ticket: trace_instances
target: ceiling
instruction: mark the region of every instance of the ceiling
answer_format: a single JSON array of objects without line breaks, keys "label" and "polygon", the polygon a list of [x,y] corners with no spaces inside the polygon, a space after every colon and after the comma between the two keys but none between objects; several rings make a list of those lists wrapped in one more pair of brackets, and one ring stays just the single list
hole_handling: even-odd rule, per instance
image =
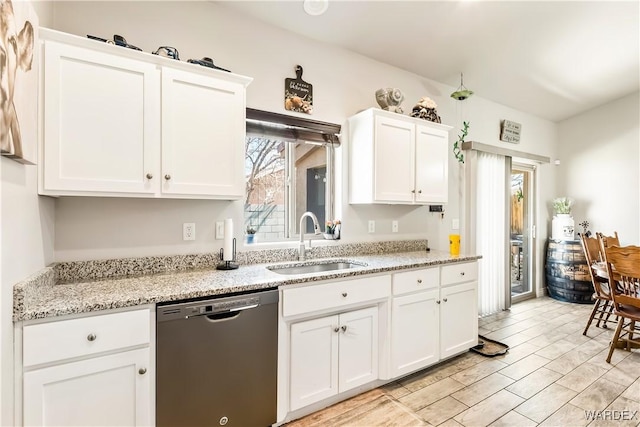
[{"label": "ceiling", "polygon": [[464,84],[478,96],[554,121],[559,121],[639,90],[640,84],[640,1],[470,1],[405,1],[329,0],[329,7],[323,15],[311,16],[304,13],[302,0],[281,1],[226,1],[225,5],[260,20],[319,41],[335,45],[456,88],[460,85],[460,73],[464,71]]}]

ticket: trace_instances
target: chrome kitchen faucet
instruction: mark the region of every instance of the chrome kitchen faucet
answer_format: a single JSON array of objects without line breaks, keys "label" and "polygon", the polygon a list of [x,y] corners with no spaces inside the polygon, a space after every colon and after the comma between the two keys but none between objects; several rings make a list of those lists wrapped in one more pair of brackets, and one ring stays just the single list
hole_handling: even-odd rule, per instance
[{"label": "chrome kitchen faucet", "polygon": [[[299,249],[299,255],[298,260],[303,262],[306,258],[306,247],[304,241],[304,231],[303,227],[304,223],[304,217],[309,217],[313,220],[314,234],[317,235],[321,234],[320,227],[317,218],[314,213],[307,211],[301,215],[299,227],[300,234]],[[309,242],[309,249],[311,249],[311,239]]]}]

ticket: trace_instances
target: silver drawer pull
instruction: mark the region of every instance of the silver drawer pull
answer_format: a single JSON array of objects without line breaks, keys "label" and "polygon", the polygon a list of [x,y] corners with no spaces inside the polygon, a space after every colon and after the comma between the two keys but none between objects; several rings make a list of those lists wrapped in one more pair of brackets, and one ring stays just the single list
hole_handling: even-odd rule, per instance
[{"label": "silver drawer pull", "polygon": [[345,326],[342,326],[341,328],[343,332],[346,332],[347,328],[346,324]]},{"label": "silver drawer pull", "polygon": [[91,341],[95,341],[97,338],[98,337],[94,334],[92,333],[87,336],[87,340],[93,342]]},{"label": "silver drawer pull", "polygon": [[343,297],[347,297],[349,295],[345,292],[343,292],[342,295]]},{"label": "silver drawer pull", "polygon": [[440,300],[436,300],[436,303],[439,304],[442,302]]},{"label": "silver drawer pull", "polygon": [[460,275],[464,276],[465,274],[465,272],[460,272]]},{"label": "silver drawer pull", "polygon": [[147,179],[151,179],[153,178],[153,174],[151,173],[147,173],[146,176]]},{"label": "silver drawer pull", "polygon": [[443,301],[446,302],[447,302],[447,298],[444,298]]},{"label": "silver drawer pull", "polygon": [[422,283],[422,279],[417,279],[417,283],[420,284]]},{"label": "silver drawer pull", "polygon": [[144,375],[147,371],[147,369],[145,368],[140,368],[138,372],[139,372],[140,375]]},{"label": "silver drawer pull", "polygon": [[171,179],[171,175],[167,174],[166,174],[164,178],[166,179],[164,180],[168,180],[167,181]]},{"label": "silver drawer pull", "polygon": [[335,327],[334,330],[334,332],[337,332],[335,333],[339,332],[340,328],[339,327]]}]

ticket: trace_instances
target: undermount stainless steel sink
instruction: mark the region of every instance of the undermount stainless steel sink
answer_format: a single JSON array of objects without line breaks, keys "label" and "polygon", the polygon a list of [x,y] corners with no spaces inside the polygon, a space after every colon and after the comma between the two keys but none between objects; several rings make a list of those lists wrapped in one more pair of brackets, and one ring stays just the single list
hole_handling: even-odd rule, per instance
[{"label": "undermount stainless steel sink", "polygon": [[311,264],[295,265],[270,266],[266,268],[278,274],[289,275],[302,274],[326,272],[340,270],[349,269],[366,266],[367,265],[348,261],[331,261],[329,262],[315,263]]}]

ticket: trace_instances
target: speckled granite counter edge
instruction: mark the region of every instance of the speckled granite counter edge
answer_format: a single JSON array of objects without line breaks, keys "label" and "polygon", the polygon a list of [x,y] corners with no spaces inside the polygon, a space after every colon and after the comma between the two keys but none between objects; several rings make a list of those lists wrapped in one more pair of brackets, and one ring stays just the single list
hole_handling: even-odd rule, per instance
[{"label": "speckled granite counter edge", "polygon": [[[66,262],[61,262],[54,265],[58,283],[66,283],[97,279],[140,276],[152,274],[174,272],[208,268],[215,268],[219,263],[218,254],[202,254],[114,259]],[[427,244],[427,240],[405,240],[401,241],[367,242],[363,243],[351,243],[314,248],[307,259],[360,255],[405,252],[424,250]],[[258,264],[285,261],[297,261],[297,249],[293,248],[238,252],[237,257],[237,263],[241,265]]]},{"label": "speckled granite counter edge", "polygon": [[45,268],[36,273],[15,285],[13,291],[13,298],[14,302],[13,307],[13,317],[14,321],[21,318],[25,311],[25,300],[28,300],[31,296],[30,292],[37,292],[40,287],[47,286],[53,286],[57,283],[56,270],[52,267],[45,267]]},{"label": "speckled granite counter edge", "polygon": [[[246,265],[237,270],[223,272],[213,269],[193,270],[133,277],[106,279],[64,284],[55,284],[55,275],[50,270],[21,283],[17,288],[23,291],[22,303],[19,295],[14,306],[14,321],[32,320],[118,308],[134,307],[139,305],[215,296],[238,292],[243,292],[336,279],[353,277],[416,268],[479,260],[481,256],[471,255],[451,256],[447,253],[437,251],[429,253],[421,250],[413,252],[350,256],[348,261],[363,264],[361,268],[310,274],[290,275],[280,275],[266,269],[264,264]],[[293,266],[300,262],[285,261],[276,264],[280,266]],[[331,261],[340,259],[333,257]]]}]

